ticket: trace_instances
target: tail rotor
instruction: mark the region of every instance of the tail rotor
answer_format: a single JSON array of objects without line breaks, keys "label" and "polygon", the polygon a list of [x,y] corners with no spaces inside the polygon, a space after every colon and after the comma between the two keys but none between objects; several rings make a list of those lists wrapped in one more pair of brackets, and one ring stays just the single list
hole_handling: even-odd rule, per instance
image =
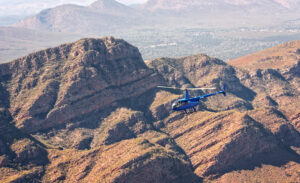
[{"label": "tail rotor", "polygon": [[226,95],[226,85],[224,83],[222,92],[225,97]]}]

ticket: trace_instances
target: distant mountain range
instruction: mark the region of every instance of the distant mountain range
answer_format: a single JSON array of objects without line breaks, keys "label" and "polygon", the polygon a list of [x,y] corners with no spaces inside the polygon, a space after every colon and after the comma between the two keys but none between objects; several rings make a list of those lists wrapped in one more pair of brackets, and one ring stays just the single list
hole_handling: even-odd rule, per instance
[{"label": "distant mountain range", "polygon": [[178,0],[150,0],[141,5],[130,7],[122,4],[114,0],[99,0],[88,6],[64,5],[42,11],[38,14],[32,17],[22,20],[13,26],[41,30],[45,30],[57,32],[72,32],[90,34],[111,31],[140,26],[147,26],[171,24],[186,23],[194,23],[200,21],[207,23],[218,21],[222,18],[235,19],[239,21],[256,22],[249,16],[260,17],[258,16],[277,17],[275,21],[279,21],[283,19],[282,13],[291,14],[299,10],[300,4],[299,0],[290,1],[278,0],[265,0],[261,1],[239,0],[232,1],[226,0],[188,0],[184,1]]},{"label": "distant mountain range", "polygon": [[62,5],[54,8],[48,9],[42,11],[38,14],[32,17],[23,20],[15,24],[14,26],[41,30],[45,30],[57,32],[65,32],[88,33],[98,33],[102,31],[109,31],[114,30],[118,28],[123,27],[135,26],[144,24],[145,16],[136,10],[132,8],[122,4],[114,0],[99,0],[86,7],[85,6],[71,5]]}]

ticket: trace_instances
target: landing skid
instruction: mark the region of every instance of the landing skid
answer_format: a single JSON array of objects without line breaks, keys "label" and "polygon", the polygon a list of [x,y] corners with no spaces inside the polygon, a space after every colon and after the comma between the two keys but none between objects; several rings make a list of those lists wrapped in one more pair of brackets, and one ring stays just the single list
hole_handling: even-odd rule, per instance
[{"label": "landing skid", "polygon": [[184,110],[185,114],[189,114],[193,113],[197,111],[196,108],[194,108],[194,107],[189,110],[190,111]]}]

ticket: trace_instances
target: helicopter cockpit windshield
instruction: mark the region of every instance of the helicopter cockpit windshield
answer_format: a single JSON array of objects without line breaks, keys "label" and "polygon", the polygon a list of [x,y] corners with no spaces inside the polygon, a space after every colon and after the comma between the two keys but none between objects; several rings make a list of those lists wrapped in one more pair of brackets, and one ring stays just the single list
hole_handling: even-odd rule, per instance
[{"label": "helicopter cockpit windshield", "polygon": [[176,109],[182,106],[187,105],[188,101],[177,101],[173,103],[172,106],[173,109]]}]

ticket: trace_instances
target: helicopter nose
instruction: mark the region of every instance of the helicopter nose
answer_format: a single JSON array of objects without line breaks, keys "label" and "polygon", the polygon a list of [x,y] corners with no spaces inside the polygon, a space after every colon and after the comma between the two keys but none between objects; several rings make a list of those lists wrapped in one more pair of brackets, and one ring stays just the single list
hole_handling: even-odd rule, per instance
[{"label": "helicopter nose", "polygon": [[175,110],[176,108],[176,103],[173,103],[172,106],[172,110]]}]

